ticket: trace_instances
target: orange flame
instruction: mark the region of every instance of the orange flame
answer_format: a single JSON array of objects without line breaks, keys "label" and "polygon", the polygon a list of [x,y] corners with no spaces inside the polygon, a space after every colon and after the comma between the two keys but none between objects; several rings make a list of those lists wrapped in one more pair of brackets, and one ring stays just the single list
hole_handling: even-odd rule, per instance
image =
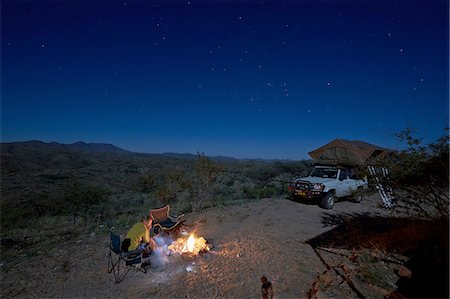
[{"label": "orange flame", "polygon": [[195,238],[193,234],[191,234],[187,241],[186,246],[187,251],[191,252],[191,254],[194,250],[195,242]]},{"label": "orange flame", "polygon": [[183,238],[180,238],[173,242],[169,247],[169,249],[175,252],[184,253],[190,253],[196,255],[203,251],[209,251],[210,249],[208,245],[206,240],[202,237],[198,237],[198,238],[193,234],[191,234],[187,240]]}]

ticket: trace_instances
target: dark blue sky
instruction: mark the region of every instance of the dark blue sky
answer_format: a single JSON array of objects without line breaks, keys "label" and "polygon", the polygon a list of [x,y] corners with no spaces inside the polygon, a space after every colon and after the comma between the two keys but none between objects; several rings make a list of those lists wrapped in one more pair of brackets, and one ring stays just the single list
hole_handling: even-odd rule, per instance
[{"label": "dark blue sky", "polygon": [[306,158],[308,152],[336,138],[357,139],[396,149],[400,145],[393,134],[407,127],[419,128],[419,134],[428,142],[443,134],[449,120],[448,51],[448,1],[360,1],[324,2],[288,1],[215,3],[211,2],[135,2],[83,1],[1,2],[1,140],[5,142],[35,139],[68,143],[79,141],[112,143],[129,150],[141,152],[204,152],[208,155],[224,155],[242,158]]}]

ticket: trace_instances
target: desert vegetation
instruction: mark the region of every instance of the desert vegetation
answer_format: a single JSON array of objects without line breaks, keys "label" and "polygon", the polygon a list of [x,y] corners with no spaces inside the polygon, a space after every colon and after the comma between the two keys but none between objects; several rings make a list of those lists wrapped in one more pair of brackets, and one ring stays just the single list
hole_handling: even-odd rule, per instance
[{"label": "desert vegetation", "polygon": [[307,161],[286,161],[240,160],[229,158],[211,158],[202,153],[195,155],[155,155],[124,153],[100,153],[57,148],[40,143],[2,144],[2,171],[1,182],[2,190],[1,213],[1,222],[3,234],[8,234],[9,229],[28,229],[41,221],[85,225],[87,230],[93,229],[100,222],[108,226],[124,224],[132,218],[136,219],[148,212],[150,208],[170,204],[175,213],[198,211],[208,207],[231,204],[285,194],[288,181],[294,176],[305,175],[309,170],[311,163]]}]

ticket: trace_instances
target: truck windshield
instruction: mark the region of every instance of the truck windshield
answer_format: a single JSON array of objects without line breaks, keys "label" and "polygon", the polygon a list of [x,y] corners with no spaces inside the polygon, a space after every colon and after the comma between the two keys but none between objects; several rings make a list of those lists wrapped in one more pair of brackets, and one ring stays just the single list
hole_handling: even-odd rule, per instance
[{"label": "truck windshield", "polygon": [[314,168],[310,175],[310,176],[314,177],[329,178],[336,178],[337,176],[337,169],[331,168]]}]

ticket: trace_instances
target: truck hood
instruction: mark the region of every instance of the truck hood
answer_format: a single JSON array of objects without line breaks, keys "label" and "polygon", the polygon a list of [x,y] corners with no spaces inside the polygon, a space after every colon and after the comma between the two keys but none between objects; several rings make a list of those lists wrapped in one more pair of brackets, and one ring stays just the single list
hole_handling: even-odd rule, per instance
[{"label": "truck hood", "polygon": [[330,178],[311,177],[310,177],[305,177],[301,178],[298,178],[293,181],[306,181],[314,184],[315,183],[321,183],[326,185],[328,183],[332,183],[336,181],[336,179]]}]

